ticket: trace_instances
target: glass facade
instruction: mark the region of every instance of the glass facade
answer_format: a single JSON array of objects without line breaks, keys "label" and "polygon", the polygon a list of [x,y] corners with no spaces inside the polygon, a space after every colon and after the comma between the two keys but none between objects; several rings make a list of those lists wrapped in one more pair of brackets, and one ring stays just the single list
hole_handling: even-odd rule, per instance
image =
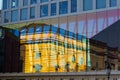
[{"label": "glass facade", "polygon": [[52,16],[56,15],[57,11],[57,8],[56,3],[52,3],[51,6],[51,16]]},{"label": "glass facade", "polygon": [[31,7],[30,10],[30,19],[36,18],[35,17],[35,7]]},{"label": "glass facade", "polygon": [[68,13],[68,1],[61,1],[63,2],[59,2],[59,14],[64,14]]},{"label": "glass facade", "polygon": [[117,0],[110,0],[110,7],[114,7],[117,6]]},{"label": "glass facade", "polygon": [[83,0],[83,10],[85,11],[94,9],[93,8],[93,0]]},{"label": "glass facade", "polygon": [[9,22],[9,12],[7,11],[8,12],[4,12],[4,22],[7,23]]},{"label": "glass facade", "polygon": [[9,2],[10,4],[10,0],[3,0],[3,10],[8,9],[9,9],[10,5]]},{"label": "glass facade", "polygon": [[30,4],[36,4],[37,2],[37,0],[30,0]]},{"label": "glass facade", "polygon": [[71,0],[71,12],[77,12],[77,0]]},{"label": "glass facade", "polygon": [[11,8],[17,8],[18,6],[18,0],[11,0]]},{"label": "glass facade", "polygon": [[18,10],[15,10],[11,12],[11,22],[19,21],[18,20]]},{"label": "glass facade", "polygon": [[23,6],[27,6],[28,4],[28,0],[23,0]]},{"label": "glass facade", "polygon": [[26,8],[22,9],[20,11],[20,20],[27,20],[28,18],[28,9]]},{"label": "glass facade", "polygon": [[[62,28],[63,27],[65,27],[64,24],[61,24],[61,28],[59,28],[56,26],[52,26],[43,24],[39,25],[40,24],[33,25],[35,24],[29,26],[29,28],[23,28],[21,31],[21,50],[22,48],[21,54],[25,54],[24,72],[27,73],[44,72],[72,72],[76,71],[78,72],[86,69],[86,37],[82,36],[82,35],[71,32]],[[89,54],[88,56],[90,56]],[[35,27],[32,27],[33,26]]]},{"label": "glass facade", "polygon": [[106,8],[106,0],[96,0],[96,9]]},{"label": "glass facade", "polygon": [[43,17],[48,16],[48,4],[44,4],[46,5],[41,5],[40,8],[40,17]]},{"label": "glass facade", "polygon": [[46,2],[48,2],[48,0],[40,0],[41,3]]}]

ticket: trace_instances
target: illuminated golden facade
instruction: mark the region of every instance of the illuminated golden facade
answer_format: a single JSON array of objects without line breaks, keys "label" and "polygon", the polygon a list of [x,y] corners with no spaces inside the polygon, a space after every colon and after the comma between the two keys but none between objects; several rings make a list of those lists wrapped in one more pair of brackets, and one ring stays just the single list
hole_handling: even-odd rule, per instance
[{"label": "illuminated golden facade", "polygon": [[21,55],[24,59],[24,66],[23,71],[26,73],[44,72],[73,72],[77,71],[77,72],[81,71],[86,70],[86,66],[87,60],[86,62],[86,57],[90,57],[88,56],[90,55],[86,56],[86,37],[82,36],[82,35],[71,32],[64,29],[59,28],[51,25],[39,24],[31,24],[21,29]]}]

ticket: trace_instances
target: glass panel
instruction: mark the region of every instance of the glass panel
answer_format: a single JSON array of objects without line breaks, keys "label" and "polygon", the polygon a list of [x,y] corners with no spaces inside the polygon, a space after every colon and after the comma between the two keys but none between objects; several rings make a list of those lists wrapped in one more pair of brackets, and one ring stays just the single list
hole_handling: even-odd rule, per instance
[{"label": "glass panel", "polygon": [[27,6],[28,4],[28,0],[23,0],[23,6]]},{"label": "glass panel", "polygon": [[68,1],[63,1],[59,3],[59,14],[64,14],[68,13]]},{"label": "glass panel", "polygon": [[7,23],[9,22],[9,12],[4,12],[4,22]]},{"label": "glass panel", "polygon": [[18,10],[15,10],[11,12],[11,22],[19,21],[18,20]]},{"label": "glass panel", "polygon": [[93,8],[93,0],[83,0],[83,10],[85,11],[94,9]]},{"label": "glass panel", "polygon": [[71,12],[77,12],[77,0],[71,0]]},{"label": "glass panel", "polygon": [[48,16],[48,4],[44,5],[41,5],[40,8],[40,17],[43,17]]},{"label": "glass panel", "polygon": [[18,7],[18,0],[12,0],[11,3],[11,7],[14,8]]},{"label": "glass panel", "polygon": [[48,2],[48,0],[40,0],[41,3],[46,2]]},{"label": "glass panel", "polygon": [[35,17],[35,7],[31,7],[30,10],[30,19],[36,18]]},{"label": "glass panel", "polygon": [[3,10],[8,9],[10,7],[10,3],[9,5],[10,1],[11,0],[3,0]]},{"label": "glass panel", "polygon": [[37,0],[30,0],[30,4],[36,4],[37,2]]},{"label": "glass panel", "polygon": [[106,0],[96,0],[96,9],[106,8]]},{"label": "glass panel", "polygon": [[51,6],[51,13],[52,17],[54,15],[56,15],[56,10],[57,8],[56,3],[52,3]]},{"label": "glass panel", "polygon": [[27,20],[28,18],[28,9],[26,8],[19,10],[21,11],[20,14],[20,20]]},{"label": "glass panel", "polygon": [[117,0],[110,0],[110,7],[114,7],[117,6]]}]

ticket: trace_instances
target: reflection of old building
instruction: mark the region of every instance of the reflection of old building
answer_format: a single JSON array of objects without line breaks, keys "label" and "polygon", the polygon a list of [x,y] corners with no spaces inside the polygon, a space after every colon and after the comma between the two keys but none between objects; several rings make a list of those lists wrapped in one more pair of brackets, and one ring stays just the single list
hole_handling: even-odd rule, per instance
[{"label": "reflection of old building", "polygon": [[[21,42],[21,57],[23,57],[25,62],[24,63],[24,71],[25,73],[42,72],[73,72],[86,70],[86,37],[83,36],[79,34],[77,34],[73,32],[68,31],[64,29],[59,28],[55,26],[42,24],[31,24],[27,26],[26,26],[21,29],[21,38],[20,36]],[[88,62],[90,62],[89,60]]]},{"label": "reflection of old building", "polygon": [[92,64],[91,69],[94,70],[102,70],[106,69],[106,61],[108,61],[109,62],[112,69],[113,70],[118,70],[119,65],[118,67],[119,60],[118,62],[119,59],[118,54],[119,56],[119,52],[118,48],[114,47],[109,47],[106,43],[99,41],[91,39],[90,42],[90,47],[91,51],[90,49],[91,61],[91,66]]},{"label": "reflection of old building", "polygon": [[0,28],[0,73],[3,72],[3,73],[10,72],[20,72],[21,71],[21,67],[20,63],[21,64],[20,57],[19,54],[20,56],[20,51],[19,47],[20,49],[19,45],[20,47],[19,38],[19,32],[16,30],[9,29],[1,27]]}]

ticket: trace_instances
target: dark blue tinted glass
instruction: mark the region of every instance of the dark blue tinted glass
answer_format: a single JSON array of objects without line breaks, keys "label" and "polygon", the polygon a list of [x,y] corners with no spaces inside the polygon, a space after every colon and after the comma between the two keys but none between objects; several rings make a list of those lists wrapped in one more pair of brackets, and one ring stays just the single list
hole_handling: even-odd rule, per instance
[{"label": "dark blue tinted glass", "polygon": [[63,1],[59,3],[59,14],[64,14],[68,13],[68,1]]},{"label": "dark blue tinted glass", "polygon": [[30,4],[36,4],[37,2],[37,0],[30,0]]},{"label": "dark blue tinted glass", "polygon": [[26,8],[24,9],[22,9],[20,13],[20,20],[27,20],[28,18],[28,9]]},{"label": "dark blue tinted glass", "polygon": [[96,9],[106,8],[106,0],[96,0]]},{"label": "dark blue tinted glass", "polygon": [[44,33],[46,33],[50,32],[50,26],[49,25],[45,25],[44,28]]},{"label": "dark blue tinted glass", "polygon": [[15,10],[11,12],[11,22],[19,21],[18,20],[18,10]]},{"label": "dark blue tinted glass", "polygon": [[83,0],[83,10],[85,11],[94,9],[93,8],[93,0]]},{"label": "dark blue tinted glass", "polygon": [[41,3],[46,2],[48,2],[48,0],[40,0]]},{"label": "dark blue tinted glass", "polygon": [[33,34],[34,32],[34,28],[33,27],[28,29],[28,34]]},{"label": "dark blue tinted glass", "polygon": [[10,7],[9,2],[10,4],[10,0],[3,0],[3,10],[8,9]]},{"label": "dark blue tinted glass", "polygon": [[42,27],[40,26],[38,27],[36,27],[36,33],[41,33],[42,31]]},{"label": "dark blue tinted glass", "polygon": [[56,15],[56,3],[52,3],[51,6],[51,15],[53,15],[51,16]]},{"label": "dark blue tinted glass", "polygon": [[30,10],[30,19],[36,18],[35,17],[35,7],[31,7]]},{"label": "dark blue tinted glass", "polygon": [[21,35],[26,35],[26,31],[28,31],[26,29],[22,29],[21,31]]},{"label": "dark blue tinted glass", "polygon": [[110,0],[110,7],[118,6],[117,5],[117,0]]},{"label": "dark blue tinted glass", "polygon": [[71,0],[71,12],[77,12],[77,0]]},{"label": "dark blue tinted glass", "polygon": [[11,3],[11,7],[14,8],[18,7],[18,0],[12,0]]},{"label": "dark blue tinted glass", "polygon": [[28,0],[23,0],[23,6],[27,6],[28,4]]},{"label": "dark blue tinted glass", "polygon": [[48,16],[48,4],[44,5],[41,5],[40,8],[40,17],[43,17]]},{"label": "dark blue tinted glass", "polygon": [[9,12],[7,11],[8,12],[4,12],[4,21],[5,23],[9,22]]}]

